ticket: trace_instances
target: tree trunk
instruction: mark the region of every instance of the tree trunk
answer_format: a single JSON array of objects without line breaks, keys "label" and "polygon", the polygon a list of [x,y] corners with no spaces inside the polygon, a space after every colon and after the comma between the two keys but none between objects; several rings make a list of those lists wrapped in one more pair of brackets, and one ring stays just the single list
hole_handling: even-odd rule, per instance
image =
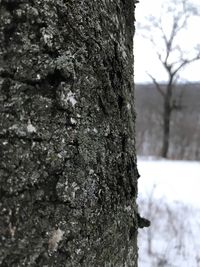
[{"label": "tree trunk", "polygon": [[167,158],[168,154],[169,147],[170,133],[170,127],[171,113],[172,109],[171,107],[172,89],[172,84],[169,83],[169,84],[167,87],[166,93],[164,99],[164,103],[163,120],[163,139],[161,155],[163,158]]},{"label": "tree trunk", "polygon": [[171,112],[168,104],[167,102],[164,106],[163,124],[163,145],[161,155],[162,157],[167,158],[169,146],[170,130],[170,120]]},{"label": "tree trunk", "polygon": [[136,202],[138,173],[137,172],[135,150],[135,116],[133,104],[133,86],[132,67],[133,63],[132,46],[134,15],[134,2],[130,0],[102,1],[80,0],[58,1],[48,0],[2,0],[0,8],[0,37],[1,43],[0,76],[1,91],[0,96],[1,107],[0,118],[0,189],[0,265],[6,267],[37,266],[67,266],[71,267],[96,266],[137,266],[137,250],[136,241],[137,229]]}]

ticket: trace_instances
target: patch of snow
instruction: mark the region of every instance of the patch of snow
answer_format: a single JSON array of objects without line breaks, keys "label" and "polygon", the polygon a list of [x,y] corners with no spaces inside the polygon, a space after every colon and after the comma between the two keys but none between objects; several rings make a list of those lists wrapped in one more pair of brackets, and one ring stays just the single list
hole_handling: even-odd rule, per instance
[{"label": "patch of snow", "polygon": [[81,253],[81,249],[76,249],[76,254],[80,254]]},{"label": "patch of snow", "polygon": [[125,207],[125,211],[130,212],[131,210],[131,206],[130,205]]},{"label": "patch of snow", "polygon": [[30,133],[35,133],[36,132],[36,128],[32,125],[31,121],[29,119],[27,127],[27,131]]},{"label": "patch of snow", "polygon": [[7,145],[8,143],[9,142],[5,141],[4,140],[3,145]]},{"label": "patch of snow", "polygon": [[46,33],[44,31],[43,36],[43,37],[45,44],[47,44],[51,46],[53,44],[51,42],[53,41],[51,41],[53,37],[53,35],[52,34]]},{"label": "patch of snow", "polygon": [[49,250],[52,252],[57,250],[59,242],[63,239],[64,231],[62,231],[62,230],[58,228],[59,229],[54,230],[50,239],[49,240]]},{"label": "patch of snow", "polygon": [[89,175],[90,175],[94,174],[94,170],[92,169],[89,170]]},{"label": "patch of snow", "polygon": [[9,126],[9,130],[14,130],[18,129],[18,125],[15,124],[10,127]]},{"label": "patch of snow", "polygon": [[122,56],[125,60],[127,57],[127,55],[125,51],[122,52]]},{"label": "patch of snow", "polygon": [[76,182],[73,182],[72,185],[72,187],[77,188],[78,186]]},{"label": "patch of snow", "polygon": [[58,155],[58,158],[62,158],[62,154],[60,153],[56,154]]},{"label": "patch of snow", "polygon": [[71,103],[73,107],[76,105],[77,101],[75,98],[75,94],[70,91],[67,95],[67,101],[69,101]]},{"label": "patch of snow", "polygon": [[77,125],[77,122],[74,118],[70,118],[71,123],[75,125],[76,123]]},{"label": "patch of snow", "polygon": [[130,110],[131,108],[131,107],[130,103],[127,103],[127,109]]}]

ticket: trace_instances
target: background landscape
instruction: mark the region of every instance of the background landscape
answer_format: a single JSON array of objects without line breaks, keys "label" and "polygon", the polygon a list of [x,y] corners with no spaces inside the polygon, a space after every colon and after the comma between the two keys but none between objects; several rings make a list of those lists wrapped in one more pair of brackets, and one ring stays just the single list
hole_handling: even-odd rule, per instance
[{"label": "background landscape", "polygon": [[174,99],[176,99],[178,108],[172,112],[169,151],[167,159],[161,158],[160,154],[162,143],[162,116],[163,98],[158,92],[153,84],[137,84],[135,89],[137,120],[136,130],[137,138],[138,168],[141,176],[138,186],[138,203],[142,216],[151,220],[151,227],[139,230],[139,267],[200,267],[200,204],[199,195],[200,171],[200,84],[196,83],[182,83],[177,86],[174,92]]},{"label": "background landscape", "polygon": [[[138,204],[141,215],[151,220],[151,227],[139,230],[139,267],[200,267],[200,200],[198,191],[200,186],[200,82],[199,74],[200,58],[200,41],[196,29],[200,22],[200,5],[198,0],[156,0],[152,1],[142,0],[138,4],[136,10],[136,32],[134,45],[135,49],[135,99],[137,115],[136,128],[136,137],[138,160],[138,168],[141,176],[138,183]],[[163,133],[165,128],[165,137],[168,137],[168,127],[170,125],[169,138],[163,139]],[[164,140],[169,140],[169,148],[167,144]]]},{"label": "background landscape", "polygon": [[[200,84],[195,83],[178,84],[174,91],[174,95],[173,99],[177,101],[178,108],[172,112],[170,127],[170,141],[168,157],[171,159],[200,160]],[[138,155],[149,156],[160,156],[162,141],[163,127],[162,123],[163,103],[162,104],[163,99],[153,84],[136,84],[135,93],[136,102],[137,120],[136,128],[137,138],[137,151]]]}]

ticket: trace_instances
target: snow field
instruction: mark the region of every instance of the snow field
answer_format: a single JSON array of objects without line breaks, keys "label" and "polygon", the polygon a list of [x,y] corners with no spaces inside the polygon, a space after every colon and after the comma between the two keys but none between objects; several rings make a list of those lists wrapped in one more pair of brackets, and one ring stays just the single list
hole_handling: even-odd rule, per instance
[{"label": "snow field", "polygon": [[138,183],[138,203],[141,215],[151,220],[151,227],[139,230],[138,243],[139,241],[139,267],[200,267],[200,162],[179,161],[175,161],[150,158],[138,158],[138,167],[141,177]]}]

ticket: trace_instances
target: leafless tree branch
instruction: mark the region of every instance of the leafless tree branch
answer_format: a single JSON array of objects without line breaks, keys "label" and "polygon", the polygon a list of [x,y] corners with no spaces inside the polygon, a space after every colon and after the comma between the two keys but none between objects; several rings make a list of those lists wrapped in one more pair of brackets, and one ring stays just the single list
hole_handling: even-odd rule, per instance
[{"label": "leafless tree branch", "polygon": [[156,80],[151,74],[147,73],[148,75],[152,80],[157,90],[162,96],[163,97],[165,97],[165,94],[160,85]]},{"label": "leafless tree branch", "polygon": [[184,67],[189,64],[198,60],[200,60],[200,54],[198,54],[198,55],[194,57],[191,59],[183,59],[181,63],[179,65],[172,73],[173,77],[174,76]]}]

